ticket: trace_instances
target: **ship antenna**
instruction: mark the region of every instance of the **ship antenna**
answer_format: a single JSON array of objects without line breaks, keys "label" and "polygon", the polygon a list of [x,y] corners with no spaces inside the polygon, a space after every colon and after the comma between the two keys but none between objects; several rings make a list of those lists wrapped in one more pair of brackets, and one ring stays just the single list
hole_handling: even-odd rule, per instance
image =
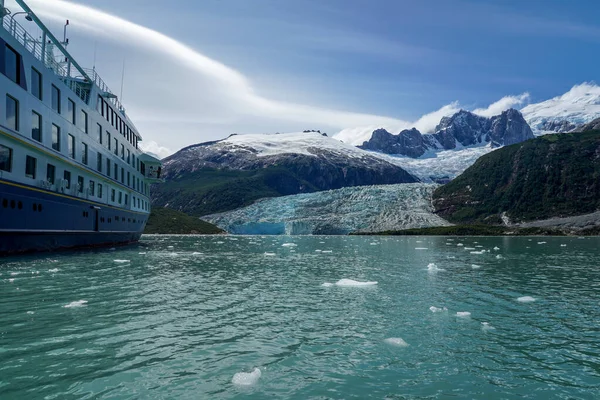
[{"label": "ship antenna", "polygon": [[120,96],[119,97],[121,103],[122,105],[123,95],[123,85],[124,81],[125,63],[125,58],[123,61],[122,75],[121,84]]},{"label": "ship antenna", "polygon": [[96,62],[97,50],[97,41],[95,41],[94,44],[94,48],[93,65],[93,71],[95,71]]}]

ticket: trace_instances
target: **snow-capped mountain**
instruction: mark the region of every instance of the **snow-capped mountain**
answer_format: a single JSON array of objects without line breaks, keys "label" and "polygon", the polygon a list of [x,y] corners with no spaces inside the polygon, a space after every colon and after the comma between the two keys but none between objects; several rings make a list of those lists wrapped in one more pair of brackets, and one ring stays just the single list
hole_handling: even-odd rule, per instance
[{"label": "snow-capped mountain", "polygon": [[384,129],[379,129],[373,132],[370,140],[366,141],[359,147],[368,150],[378,151],[388,154],[399,154],[417,158],[422,156],[428,151],[450,150],[472,146],[479,146],[488,143],[494,148],[521,142],[533,138],[533,133],[521,114],[516,109],[509,109],[496,116],[489,118],[477,115],[471,112],[462,110],[449,117],[443,117],[435,129],[435,133],[429,134],[423,134],[416,129],[404,130],[395,136]]},{"label": "snow-capped mountain", "polygon": [[539,103],[531,104],[521,109],[522,114],[536,135],[552,132],[565,132],[570,131],[581,125],[588,123],[600,116],[600,86],[592,83],[585,83],[575,86],[570,90],[562,95]]},{"label": "snow-capped mountain", "polygon": [[261,200],[247,207],[223,213],[205,216],[202,218],[215,224],[230,233],[241,234],[347,234],[351,232],[377,232],[402,229],[450,225],[447,221],[434,214],[431,202],[431,196],[437,185],[417,183],[407,184],[352,187],[314,193],[294,195]]}]

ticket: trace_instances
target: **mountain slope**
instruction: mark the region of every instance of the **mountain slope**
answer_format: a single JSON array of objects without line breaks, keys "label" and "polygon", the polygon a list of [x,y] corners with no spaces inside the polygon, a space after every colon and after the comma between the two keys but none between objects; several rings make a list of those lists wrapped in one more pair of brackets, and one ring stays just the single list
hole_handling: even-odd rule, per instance
[{"label": "mountain slope", "polygon": [[197,216],[234,209],[248,205],[260,198],[311,192],[353,186],[418,182],[416,178],[394,163],[315,132],[302,132],[289,134],[235,135],[221,141],[205,143],[188,147],[163,160],[163,172],[166,182],[153,188],[153,204],[173,208]]},{"label": "mountain slope", "polygon": [[498,224],[509,221],[519,222],[592,213],[600,209],[600,131],[593,131],[582,133],[569,133],[548,135],[522,143],[502,148],[480,158],[461,175],[451,182],[435,191],[433,203],[438,213],[452,222],[461,223],[483,223]]},{"label": "mountain slope", "polygon": [[600,116],[600,87],[592,83],[582,83],[584,84],[574,86],[567,92],[560,96],[538,103],[529,105],[521,109],[523,115],[535,133],[537,135],[549,132],[568,132],[580,125],[585,124]]},{"label": "mountain slope", "polygon": [[468,111],[462,110],[449,117],[443,117],[432,134],[423,134],[416,129],[404,130],[397,135],[393,135],[384,129],[379,129],[373,132],[370,140],[366,141],[359,147],[368,150],[378,151],[388,154],[399,154],[416,158],[424,155],[428,150],[433,151],[460,149],[471,146],[478,146],[490,143],[492,148],[518,143],[535,137],[520,112],[514,109],[510,109],[490,118],[480,116]]}]

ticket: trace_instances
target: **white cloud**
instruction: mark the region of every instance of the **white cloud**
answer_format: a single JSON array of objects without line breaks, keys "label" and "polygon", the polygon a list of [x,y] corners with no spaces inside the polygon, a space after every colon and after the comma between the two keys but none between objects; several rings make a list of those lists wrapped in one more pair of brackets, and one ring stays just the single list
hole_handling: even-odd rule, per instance
[{"label": "white cloud", "polygon": [[160,145],[154,141],[144,141],[140,143],[140,147],[144,152],[151,153],[157,156],[161,159],[170,155],[174,153],[172,150],[166,147]]},{"label": "white cloud", "polygon": [[[130,116],[146,140],[161,143],[168,142],[169,148],[177,148],[191,144],[223,137],[234,132],[272,131],[297,130],[312,127],[328,130],[337,130],[345,127],[384,124],[398,124],[399,120],[389,117],[344,111],[269,99],[260,95],[249,80],[241,73],[161,33],[87,6],[62,0],[29,0],[30,4],[36,13],[56,25],[68,18],[72,35],[69,49],[76,56],[80,53],[91,53],[94,41],[99,43],[98,71],[115,89],[120,81],[122,59],[126,59],[124,103]],[[89,42],[87,46],[81,45],[86,36]]]},{"label": "white cloud", "polygon": [[422,133],[430,133],[434,132],[435,128],[439,123],[442,117],[449,116],[453,115],[460,110],[460,104],[456,101],[446,105],[435,111],[424,115],[412,125]]},{"label": "white cloud", "polygon": [[529,93],[526,92],[516,96],[506,96],[495,102],[491,104],[486,108],[480,108],[473,110],[475,114],[486,117],[490,117],[501,114],[504,111],[508,109],[517,107],[518,108],[528,101],[530,97]]}]

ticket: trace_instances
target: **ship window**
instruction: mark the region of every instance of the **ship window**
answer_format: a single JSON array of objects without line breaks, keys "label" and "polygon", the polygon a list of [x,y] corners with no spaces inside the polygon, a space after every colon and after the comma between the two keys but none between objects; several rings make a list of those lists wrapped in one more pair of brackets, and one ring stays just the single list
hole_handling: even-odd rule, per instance
[{"label": "ship window", "polygon": [[115,124],[115,112],[111,109],[110,108],[111,118],[111,124],[114,128]]},{"label": "ship window", "polygon": [[12,172],[12,149],[8,147],[1,145],[0,146],[0,171]]},{"label": "ship window", "polygon": [[125,202],[124,204],[127,205],[128,203],[128,194],[125,194],[124,198]]},{"label": "ship window", "polygon": [[111,134],[108,132],[106,132],[107,144],[108,151],[109,150],[111,150]]},{"label": "ship window", "polygon": [[102,154],[98,152],[97,155],[97,168],[98,172],[102,172],[102,165],[103,163]]},{"label": "ship window", "polygon": [[71,158],[75,159],[76,158],[75,145],[75,138],[73,135],[69,134],[68,135],[68,154]]},{"label": "ship window", "polygon": [[5,75],[14,82],[18,84],[20,83],[20,56],[13,48],[8,45],[5,45]]},{"label": "ship window", "polygon": [[121,167],[121,183],[124,183],[125,179],[125,172],[123,167]]},{"label": "ship window", "polygon": [[57,151],[60,151],[61,149],[60,133],[60,129],[57,125],[53,124],[52,125],[52,148]]},{"label": "ship window", "polygon": [[131,176],[129,171],[127,171],[127,186],[130,187],[131,185]]},{"label": "ship window", "polygon": [[129,149],[127,149],[127,158],[126,160],[127,164],[130,164],[131,160],[131,153]]},{"label": "ship window", "polygon": [[111,189],[111,201],[114,202],[115,200],[115,189]]},{"label": "ship window", "polygon": [[109,111],[109,107],[107,102],[103,100],[103,104],[104,110],[105,110],[103,115],[104,115],[108,123],[109,119],[109,115],[110,115]]},{"label": "ship window", "polygon": [[111,166],[110,158],[109,160],[107,157],[106,162],[106,175],[110,176]]},{"label": "ship window", "polygon": [[115,162],[113,166],[114,167],[113,170],[114,179],[117,180],[118,180],[118,166]]},{"label": "ship window", "polygon": [[142,175],[145,175],[145,165],[142,161],[140,164],[140,171]]},{"label": "ship window", "polygon": [[56,170],[55,166],[51,164],[47,164],[47,173],[46,178],[48,183],[53,184],[55,183],[55,170]]},{"label": "ship window", "polygon": [[103,194],[103,185],[100,183],[98,183],[97,188],[97,196],[100,198],[102,198]]},{"label": "ship window", "polygon": [[60,102],[60,91],[56,86],[52,85],[51,90],[51,106],[54,111],[58,113],[62,112],[61,111]]},{"label": "ship window", "polygon": [[97,101],[97,109],[98,113],[100,113],[103,117],[104,115],[104,109],[102,99],[102,98],[99,94]]},{"label": "ship window", "polygon": [[32,111],[32,138],[37,141],[41,142],[42,141],[42,137],[41,130],[42,125],[41,121],[42,119],[41,115],[37,113],[34,111]]},{"label": "ship window", "polygon": [[76,109],[75,104],[72,99],[68,99],[68,115],[69,121],[73,124],[77,123],[76,122]]},{"label": "ship window", "polygon": [[118,156],[118,141],[116,137],[114,139],[114,154]]},{"label": "ship window", "polygon": [[88,133],[88,115],[85,111],[81,110],[81,122],[83,131],[87,134]]},{"label": "ship window", "polygon": [[30,156],[26,156],[26,164],[25,175],[30,178],[35,179],[36,175],[36,165],[37,161],[36,158]]},{"label": "ship window", "polygon": [[66,183],[66,185],[65,185],[67,189],[70,189],[71,185],[71,172],[64,169],[63,178]]},{"label": "ship window", "polygon": [[31,73],[31,91],[32,95],[33,95],[39,99],[42,100],[42,77],[41,73],[34,68],[32,66]]},{"label": "ship window", "polygon": [[6,99],[6,122],[8,127],[16,131],[20,130],[19,129],[19,104],[17,100],[7,94]]},{"label": "ship window", "polygon": [[78,191],[79,193],[83,193],[84,185],[84,178],[82,176],[78,176]]},{"label": "ship window", "polygon": [[81,159],[83,164],[86,165],[88,164],[88,146],[87,144],[82,142],[82,159]]},{"label": "ship window", "polygon": [[125,145],[121,144],[121,157],[124,161],[125,159],[125,155],[124,146]]},{"label": "ship window", "polygon": [[101,144],[103,143],[102,132],[102,126],[99,124],[97,124],[97,139],[100,145]]},{"label": "ship window", "polygon": [[90,195],[94,195],[95,193],[95,182],[92,180],[90,180],[89,183],[89,193]]},{"label": "ship window", "polygon": [[122,202],[122,197],[123,193],[120,191],[119,190],[118,203],[121,204]]}]

